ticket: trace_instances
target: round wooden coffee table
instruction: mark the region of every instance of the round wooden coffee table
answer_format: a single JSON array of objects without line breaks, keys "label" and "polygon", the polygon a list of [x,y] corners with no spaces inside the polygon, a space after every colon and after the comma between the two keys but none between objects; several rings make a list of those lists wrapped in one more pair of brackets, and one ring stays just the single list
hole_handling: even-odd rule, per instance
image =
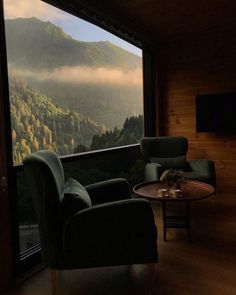
[{"label": "round wooden coffee table", "polygon": [[[212,185],[197,181],[188,180],[181,184],[181,192],[177,197],[169,191],[163,194],[163,189],[167,189],[165,183],[158,181],[144,182],[136,185],[133,189],[134,192],[137,196],[146,198],[150,200],[156,200],[161,202],[162,207],[163,223],[163,227],[164,239],[166,242],[166,234],[167,228],[184,228],[187,230],[189,239],[191,238],[190,227],[190,205],[192,201],[204,199],[209,197],[215,193],[215,189]],[[185,205],[185,215],[181,216],[168,216],[166,213],[166,202],[183,202]]]}]

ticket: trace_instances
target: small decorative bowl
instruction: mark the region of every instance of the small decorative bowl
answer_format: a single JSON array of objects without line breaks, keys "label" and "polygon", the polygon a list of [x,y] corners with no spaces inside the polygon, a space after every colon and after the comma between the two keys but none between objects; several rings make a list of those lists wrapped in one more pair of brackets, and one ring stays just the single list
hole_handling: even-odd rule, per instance
[{"label": "small decorative bowl", "polygon": [[161,197],[168,197],[169,196],[168,191],[168,189],[159,189],[158,192],[158,196]]},{"label": "small decorative bowl", "polygon": [[173,189],[171,192],[171,196],[174,198],[181,197],[182,195],[182,191],[179,189]]}]

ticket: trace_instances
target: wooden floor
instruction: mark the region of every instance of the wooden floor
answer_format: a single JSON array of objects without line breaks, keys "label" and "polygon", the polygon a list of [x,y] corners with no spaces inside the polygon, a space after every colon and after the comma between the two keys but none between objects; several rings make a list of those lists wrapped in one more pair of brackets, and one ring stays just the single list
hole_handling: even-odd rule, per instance
[{"label": "wooden floor", "polygon": [[[159,262],[155,266],[153,285],[151,287],[151,294],[162,295],[236,295],[236,195],[231,195],[219,194],[215,197],[213,212],[210,199],[194,202],[192,206],[192,240],[190,243],[186,238],[186,234],[185,230],[169,230],[167,234],[167,242],[163,242],[162,222],[160,214],[160,210],[157,203],[152,204],[159,232],[158,242],[159,258]],[[58,272],[57,295],[107,295],[142,295],[149,294],[149,277],[148,267],[144,265],[136,265],[132,266],[112,267],[85,270],[65,271]],[[43,270],[17,287],[15,291],[8,295],[51,295],[49,272],[48,270]]]}]

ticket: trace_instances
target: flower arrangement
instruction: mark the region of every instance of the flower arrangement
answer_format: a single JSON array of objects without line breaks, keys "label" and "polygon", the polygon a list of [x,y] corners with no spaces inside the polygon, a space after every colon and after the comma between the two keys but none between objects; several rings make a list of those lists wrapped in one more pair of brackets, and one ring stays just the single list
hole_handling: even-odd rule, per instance
[{"label": "flower arrangement", "polygon": [[169,169],[164,171],[160,178],[160,181],[165,182],[166,182],[168,188],[174,187],[176,188],[180,187],[180,184],[185,180],[183,171],[181,170]]}]

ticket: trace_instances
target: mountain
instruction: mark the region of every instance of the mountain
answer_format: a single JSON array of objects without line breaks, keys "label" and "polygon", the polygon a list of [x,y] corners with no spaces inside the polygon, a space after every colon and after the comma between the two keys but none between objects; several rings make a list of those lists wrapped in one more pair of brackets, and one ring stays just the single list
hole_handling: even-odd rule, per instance
[{"label": "mountain", "polygon": [[103,66],[110,67],[120,67],[128,69],[139,67],[141,62],[141,58],[120,48],[109,42],[99,41],[101,42],[84,42],[73,39],[70,35],[68,35],[59,27],[50,22],[44,22],[34,17],[32,18],[26,18],[8,19],[5,21],[8,61],[15,67],[23,69],[29,69],[34,71],[41,70],[52,70],[52,69],[64,66],[77,66],[81,65],[93,67],[99,67]]},{"label": "mountain", "polygon": [[106,129],[122,128],[125,119],[132,116],[137,116],[143,113],[143,94],[142,83],[138,84],[132,83],[136,78],[136,72],[137,68],[141,77],[142,62],[141,58],[122,49],[108,42],[82,42],[74,39],[66,33],[59,27],[50,22],[44,22],[34,17],[32,18],[19,18],[6,20],[6,25],[7,54],[9,67],[15,76],[25,79],[34,91],[50,97],[52,103],[66,109],[72,110],[84,117],[88,117],[99,125],[105,125]]},{"label": "mountain", "polygon": [[12,129],[13,151],[13,158],[15,163],[20,163],[24,157],[32,152],[42,149],[49,148],[62,155],[73,153],[75,148],[79,145],[90,146],[94,135],[103,133],[105,130],[103,126],[97,124],[88,118],[85,118],[78,113],[55,105],[50,98],[43,94],[28,86],[26,82],[9,74],[9,87],[11,107],[11,121]]}]

